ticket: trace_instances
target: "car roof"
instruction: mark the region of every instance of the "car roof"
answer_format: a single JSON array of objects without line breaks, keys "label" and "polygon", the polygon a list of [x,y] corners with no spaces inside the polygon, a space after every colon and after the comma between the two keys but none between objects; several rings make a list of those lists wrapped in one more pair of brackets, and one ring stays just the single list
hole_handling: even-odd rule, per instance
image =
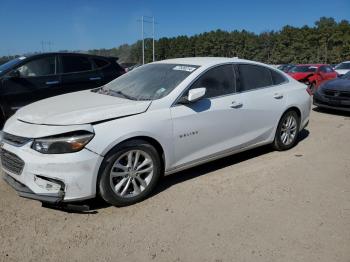
[{"label": "car roof", "polygon": [[222,57],[188,57],[186,58],[177,58],[164,60],[155,62],[156,63],[178,64],[190,65],[205,66],[209,66],[217,64],[226,63],[240,63],[238,62],[245,63],[245,62],[264,65],[266,64],[264,64],[253,61],[248,60],[240,59],[236,57],[232,58]]},{"label": "car roof", "polygon": [[311,66],[315,67],[326,66],[324,65],[328,66],[328,64],[299,64],[295,66]]},{"label": "car roof", "polygon": [[115,59],[118,60],[118,57],[111,57],[101,56],[90,54],[83,53],[65,52],[45,52],[47,53],[33,54],[29,55],[25,55],[22,57],[28,58],[32,58],[44,56],[53,55],[71,55],[81,56],[98,57],[111,59]]}]

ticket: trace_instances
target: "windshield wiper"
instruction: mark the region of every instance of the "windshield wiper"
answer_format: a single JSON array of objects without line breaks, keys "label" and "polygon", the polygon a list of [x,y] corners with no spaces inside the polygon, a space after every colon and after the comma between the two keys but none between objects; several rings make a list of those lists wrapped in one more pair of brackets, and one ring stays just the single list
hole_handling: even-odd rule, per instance
[{"label": "windshield wiper", "polygon": [[117,91],[109,89],[108,91],[111,93],[119,95],[127,99],[132,100],[137,100],[137,99],[124,93],[121,91]]}]

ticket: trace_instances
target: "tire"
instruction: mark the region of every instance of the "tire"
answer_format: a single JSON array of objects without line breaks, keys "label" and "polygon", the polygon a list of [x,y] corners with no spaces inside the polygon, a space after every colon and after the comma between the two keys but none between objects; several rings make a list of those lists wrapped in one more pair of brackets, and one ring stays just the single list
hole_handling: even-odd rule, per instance
[{"label": "tire", "polygon": [[98,190],[101,197],[108,203],[118,207],[131,205],[145,199],[154,189],[161,175],[162,169],[162,165],[160,157],[156,149],[150,144],[143,140],[130,140],[118,146],[105,156],[100,168],[98,184]]},{"label": "tire", "polygon": [[[297,144],[299,132],[300,124],[300,120],[298,115],[295,110],[290,110],[285,113],[281,118],[277,128],[273,144],[273,148],[276,150],[281,151],[287,150],[293,147]],[[288,122],[291,121],[293,122]]]}]

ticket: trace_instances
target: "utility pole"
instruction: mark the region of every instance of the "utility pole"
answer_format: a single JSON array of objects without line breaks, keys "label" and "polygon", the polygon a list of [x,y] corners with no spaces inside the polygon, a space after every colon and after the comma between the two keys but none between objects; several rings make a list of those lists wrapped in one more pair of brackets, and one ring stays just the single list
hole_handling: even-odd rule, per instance
[{"label": "utility pole", "polygon": [[152,18],[152,23],[153,39],[153,63],[155,60],[155,24],[154,15]]},{"label": "utility pole", "polygon": [[142,22],[141,20],[142,26],[142,64],[146,63],[145,62],[145,58],[144,45],[144,16],[142,16]]},{"label": "utility pole", "polygon": [[[145,46],[144,29],[144,23],[151,23],[152,25],[152,44],[153,42],[152,49],[152,55],[153,63],[155,60],[155,24],[156,24],[154,16],[150,17],[151,16],[142,16],[141,20],[142,46],[142,64],[146,63],[145,62]],[[138,21],[140,21],[139,19]]]},{"label": "utility pole", "polygon": [[47,43],[48,45],[48,49],[50,53],[51,51],[51,47],[52,43],[53,42],[49,41]]}]

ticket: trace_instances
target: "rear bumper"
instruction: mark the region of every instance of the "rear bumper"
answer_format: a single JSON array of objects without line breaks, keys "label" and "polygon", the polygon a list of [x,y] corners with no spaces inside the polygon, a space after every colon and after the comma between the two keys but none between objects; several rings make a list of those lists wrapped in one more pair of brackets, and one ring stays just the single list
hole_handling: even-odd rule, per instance
[{"label": "rear bumper", "polygon": [[26,186],[23,184],[17,181],[13,178],[7,174],[5,174],[3,178],[12,188],[16,190],[19,196],[26,198],[40,201],[46,203],[54,204],[56,205],[63,201],[64,197],[64,191],[62,190],[57,193],[51,194],[37,194],[35,193]]}]

